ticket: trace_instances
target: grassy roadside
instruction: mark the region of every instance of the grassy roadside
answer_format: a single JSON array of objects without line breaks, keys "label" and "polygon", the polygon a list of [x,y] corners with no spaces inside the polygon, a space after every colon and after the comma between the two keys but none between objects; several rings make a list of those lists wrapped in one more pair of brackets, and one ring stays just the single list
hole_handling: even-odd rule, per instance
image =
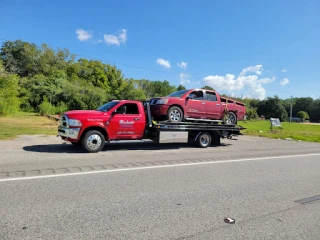
[{"label": "grassy roadside", "polygon": [[58,123],[45,117],[38,116],[34,113],[23,113],[21,112],[14,115],[5,117],[0,117],[0,140],[7,140],[16,138],[19,135],[33,135],[37,134],[50,135],[56,135],[57,131]]},{"label": "grassy roadside", "polygon": [[274,127],[273,131],[270,128],[270,121],[266,120],[267,121],[239,121],[238,124],[246,129],[242,131],[244,134],[272,138],[279,138],[283,139],[288,138],[292,138],[293,140],[297,140],[313,142],[320,142],[320,125],[312,125],[300,123],[291,123],[285,122],[281,123],[282,127]]}]

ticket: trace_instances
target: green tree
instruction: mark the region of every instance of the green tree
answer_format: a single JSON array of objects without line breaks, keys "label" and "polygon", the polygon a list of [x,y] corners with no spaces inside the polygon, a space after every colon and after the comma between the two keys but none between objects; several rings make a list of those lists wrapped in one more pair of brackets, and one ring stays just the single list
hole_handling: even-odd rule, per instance
[{"label": "green tree", "polygon": [[215,89],[211,87],[206,85],[207,86],[202,87],[202,89],[210,90],[214,90]]},{"label": "green tree", "polygon": [[310,107],[310,119],[313,121],[320,122],[320,98],[318,99],[313,101],[313,102]]},{"label": "green tree", "polygon": [[180,84],[179,86],[178,84],[177,91],[183,90],[186,90],[186,87]]},{"label": "green tree", "polygon": [[299,111],[297,114],[297,115],[302,121],[306,121],[304,120],[309,119],[309,116],[307,112],[303,111]]},{"label": "green tree", "polygon": [[293,106],[293,112],[292,110],[293,116],[297,116],[297,113],[301,111],[304,111],[308,113],[309,115],[310,111],[310,108],[313,102],[313,99],[310,97],[304,97],[300,98],[296,98],[295,100],[295,104]]},{"label": "green tree", "polygon": [[18,111],[19,111],[20,102],[19,95],[19,85],[18,87],[19,77],[15,74],[11,74],[6,72],[3,66],[1,61],[0,63],[0,115],[7,115],[12,114]]},{"label": "green tree", "polygon": [[283,105],[283,100],[282,100],[277,96],[273,97],[268,97],[267,99],[260,102],[258,107],[257,112],[259,116],[264,115],[268,120],[270,117],[274,118],[278,118],[282,121],[286,121],[288,118],[288,114]]}]

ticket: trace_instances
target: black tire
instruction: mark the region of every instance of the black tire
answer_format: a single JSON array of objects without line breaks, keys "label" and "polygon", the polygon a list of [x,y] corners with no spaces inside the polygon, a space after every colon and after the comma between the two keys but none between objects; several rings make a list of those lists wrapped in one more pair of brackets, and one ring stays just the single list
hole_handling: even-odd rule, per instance
[{"label": "black tire", "polygon": [[232,112],[228,112],[225,117],[225,121],[224,123],[226,124],[233,125],[237,124],[237,118],[236,114]]},{"label": "black tire", "polygon": [[182,109],[180,107],[176,106],[171,106],[173,107],[170,107],[167,113],[167,117],[168,121],[173,122],[182,122],[184,118]]},{"label": "black tire", "polygon": [[99,131],[95,130],[91,130],[86,133],[81,140],[81,144],[84,149],[88,152],[90,153],[94,153],[98,152],[103,149],[103,148],[105,144],[105,138],[103,134]]},{"label": "black tire", "polygon": [[206,132],[201,132],[196,141],[196,144],[198,147],[205,148],[209,147],[211,144],[211,139],[212,141],[210,133]]}]

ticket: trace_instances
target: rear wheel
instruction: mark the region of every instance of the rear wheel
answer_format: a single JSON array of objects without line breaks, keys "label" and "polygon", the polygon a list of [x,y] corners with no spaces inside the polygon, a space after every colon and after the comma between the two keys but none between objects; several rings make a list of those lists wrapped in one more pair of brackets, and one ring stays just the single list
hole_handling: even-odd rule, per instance
[{"label": "rear wheel", "polygon": [[198,136],[198,137],[196,141],[196,145],[199,147],[204,148],[206,148],[211,145],[211,136],[208,132],[204,132],[202,133]]},{"label": "rear wheel", "polygon": [[170,122],[182,122],[183,118],[183,113],[182,109],[176,106],[171,106],[173,107],[170,107],[167,113],[167,117]]},{"label": "rear wheel", "polygon": [[237,118],[236,114],[232,112],[228,112],[225,117],[225,124],[228,124],[233,125],[237,124]]},{"label": "rear wheel", "polygon": [[105,143],[105,138],[103,134],[99,131],[95,130],[91,130],[86,133],[82,139],[81,142],[82,147],[88,152],[91,153],[99,152],[104,147]]}]

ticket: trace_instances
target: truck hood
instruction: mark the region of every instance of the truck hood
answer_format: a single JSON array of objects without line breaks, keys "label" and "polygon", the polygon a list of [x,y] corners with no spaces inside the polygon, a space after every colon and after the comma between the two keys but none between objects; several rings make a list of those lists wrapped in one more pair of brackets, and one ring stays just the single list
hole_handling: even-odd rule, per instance
[{"label": "truck hood", "polygon": [[68,111],[63,113],[63,114],[68,116],[69,118],[72,117],[83,117],[81,118],[85,117],[100,116],[104,116],[108,115],[104,112],[99,111],[95,110],[71,110],[73,111]]}]

